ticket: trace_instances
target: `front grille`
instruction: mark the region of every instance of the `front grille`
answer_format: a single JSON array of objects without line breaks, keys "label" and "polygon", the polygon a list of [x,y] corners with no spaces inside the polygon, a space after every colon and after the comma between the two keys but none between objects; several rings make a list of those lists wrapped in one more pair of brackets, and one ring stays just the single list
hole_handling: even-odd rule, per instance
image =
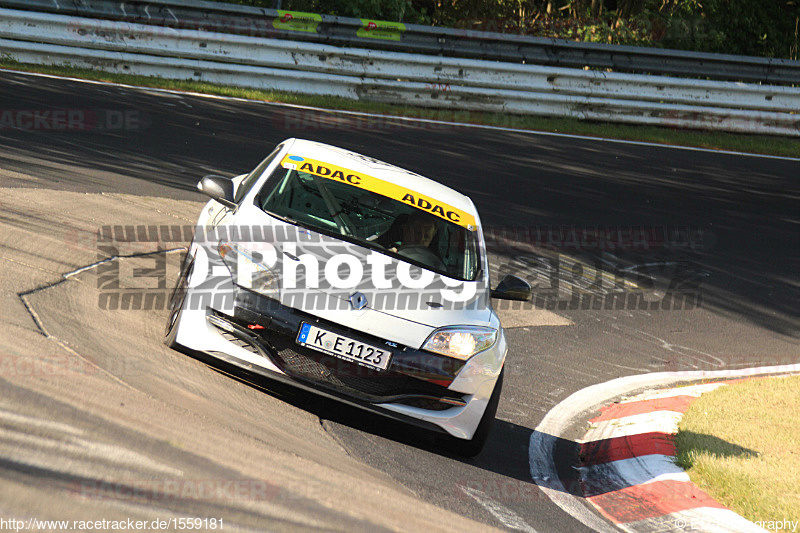
[{"label": "front grille", "polygon": [[238,337],[232,333],[221,329],[222,328],[216,327],[224,338],[232,343],[249,351],[257,355],[261,355],[258,350],[251,342],[248,342]]}]

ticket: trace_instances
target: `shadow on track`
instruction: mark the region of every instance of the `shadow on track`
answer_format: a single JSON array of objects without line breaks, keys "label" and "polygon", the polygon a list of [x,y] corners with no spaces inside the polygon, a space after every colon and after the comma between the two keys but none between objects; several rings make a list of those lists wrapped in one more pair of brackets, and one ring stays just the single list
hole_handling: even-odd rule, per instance
[{"label": "shadow on track", "polygon": [[[532,429],[501,419],[496,419],[488,440],[482,452],[474,458],[466,458],[443,451],[436,444],[433,432],[394,420],[277,382],[196,351],[185,350],[183,353],[204,363],[212,369],[240,382],[315,415],[324,426],[327,420],[378,437],[413,447],[460,462],[512,479],[532,484],[529,467],[528,446]],[[577,458],[577,444],[572,454]]]}]

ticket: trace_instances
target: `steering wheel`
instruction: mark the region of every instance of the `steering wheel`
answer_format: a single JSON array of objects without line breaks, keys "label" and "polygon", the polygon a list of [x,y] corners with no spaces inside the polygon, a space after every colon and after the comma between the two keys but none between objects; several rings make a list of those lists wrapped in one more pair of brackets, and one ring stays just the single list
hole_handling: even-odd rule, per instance
[{"label": "steering wheel", "polygon": [[402,245],[398,248],[397,253],[408,258],[438,270],[445,270],[445,265],[437,255],[426,246],[414,244]]}]

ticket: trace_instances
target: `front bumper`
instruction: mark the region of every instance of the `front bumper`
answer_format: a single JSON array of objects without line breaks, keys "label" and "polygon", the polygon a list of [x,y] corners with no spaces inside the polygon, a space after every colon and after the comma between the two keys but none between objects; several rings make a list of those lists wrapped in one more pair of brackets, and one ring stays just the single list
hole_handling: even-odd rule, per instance
[{"label": "front bumper", "polygon": [[[493,348],[465,362],[421,351],[409,346],[396,345],[283,305],[276,301],[233,286],[233,306],[224,306],[226,313],[210,307],[184,311],[178,325],[178,343],[254,372],[348,404],[413,424],[467,439],[472,437],[490,397],[505,355],[505,340],[502,334]],[[375,370],[301,346],[296,341],[299,328],[303,321],[372,345],[386,345],[393,354],[391,364],[386,371]]]}]

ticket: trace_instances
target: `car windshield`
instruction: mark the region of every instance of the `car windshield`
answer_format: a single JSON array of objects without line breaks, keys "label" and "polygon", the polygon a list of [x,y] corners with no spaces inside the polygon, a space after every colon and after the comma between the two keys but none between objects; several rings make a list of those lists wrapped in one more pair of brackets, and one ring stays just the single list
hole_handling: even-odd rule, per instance
[{"label": "car windshield", "polygon": [[345,183],[308,173],[279,166],[271,175],[258,195],[258,204],[266,213],[290,223],[312,229],[320,233],[337,237],[406,261],[449,277],[465,281],[475,281],[480,273],[480,265],[476,233],[454,223],[394,199]]}]

